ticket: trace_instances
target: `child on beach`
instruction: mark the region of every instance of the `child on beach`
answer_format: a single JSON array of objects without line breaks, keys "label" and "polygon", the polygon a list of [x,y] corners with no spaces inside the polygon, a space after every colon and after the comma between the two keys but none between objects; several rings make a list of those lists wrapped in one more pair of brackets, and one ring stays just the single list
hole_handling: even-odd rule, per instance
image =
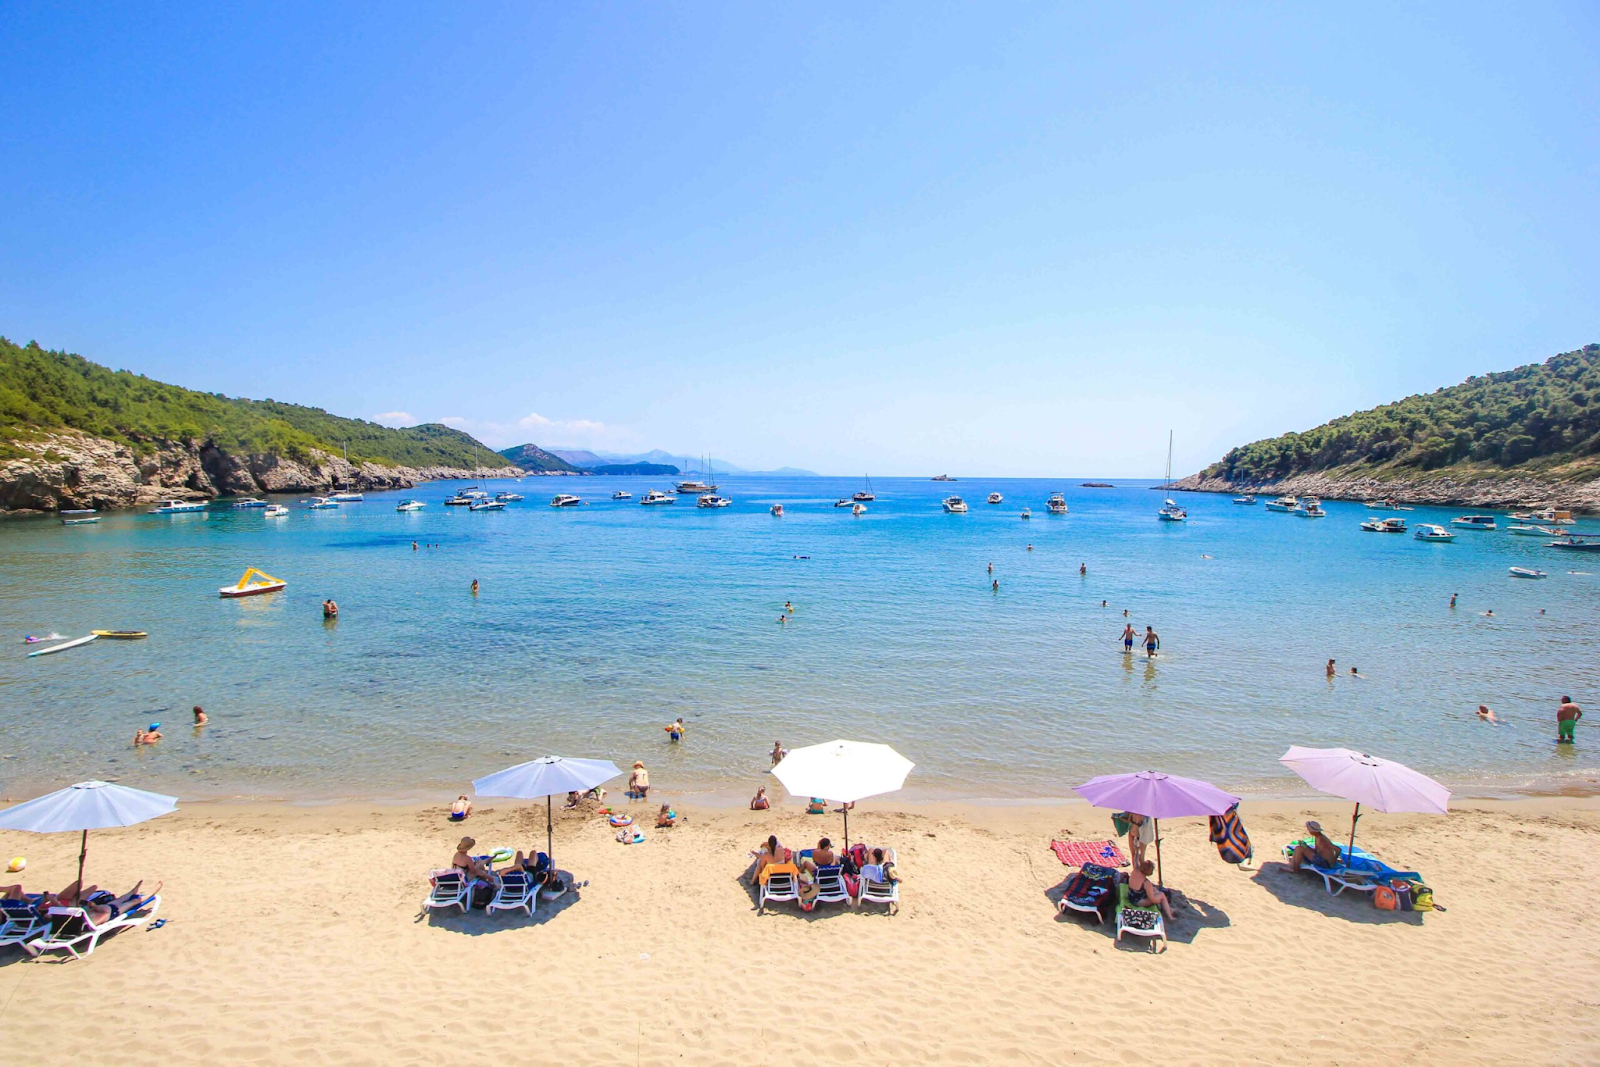
[{"label": "child on beach", "polygon": [[670,827],[675,826],[677,819],[675,811],[671,809],[669,805],[664,803],[660,808],[657,819],[656,827]]},{"label": "child on beach", "polygon": [[768,810],[770,807],[770,802],[766,795],[766,789],[764,786],[759,788],[756,794],[751,800],[750,805],[750,810]]},{"label": "child on beach", "polygon": [[666,726],[665,729],[669,736],[670,742],[677,742],[681,740],[686,730],[683,717],[679,716],[674,722]]},{"label": "child on beach", "polygon": [[811,797],[807,809],[807,814],[818,815],[826,813],[826,802],[821,798],[815,797]]},{"label": "child on beach", "polygon": [[463,821],[470,816],[472,809],[472,803],[464,793],[452,804],[449,816],[450,821],[456,822]]},{"label": "child on beach", "polygon": [[780,741],[775,741],[771,754],[771,766],[775,767],[786,757],[787,751],[782,746]]}]

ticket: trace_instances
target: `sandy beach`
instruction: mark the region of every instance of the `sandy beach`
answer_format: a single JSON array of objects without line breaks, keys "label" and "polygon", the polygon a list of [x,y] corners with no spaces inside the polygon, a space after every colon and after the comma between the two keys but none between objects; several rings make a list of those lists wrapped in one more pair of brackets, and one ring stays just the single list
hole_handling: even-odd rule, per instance
[{"label": "sandy beach", "polygon": [[[792,1057],[838,1063],[1102,1063],[1130,1053],[1171,1063],[1593,1063],[1600,1055],[1599,948],[1588,911],[1600,865],[1600,799],[1467,802],[1447,817],[1365,816],[1358,838],[1379,855],[1420,868],[1447,912],[1381,913],[1353,894],[1330,897],[1313,876],[1289,874],[1276,850],[1309,817],[1347,828],[1349,807],[1335,803],[1249,802],[1241,808],[1262,866],[1244,872],[1220,862],[1199,818],[1163,824],[1165,878],[1187,898],[1163,955],[1079,920],[1057,918],[1052,896],[1068,872],[1047,848],[1052,837],[1109,837],[1107,814],[1077,803],[1023,807],[863,805],[851,820],[852,838],[897,847],[905,880],[899,914],[825,906],[808,915],[787,904],[761,916],[746,882],[749,848],[771,831],[795,846],[840,833],[839,816],[684,807],[687,823],[625,848],[596,816],[558,812],[556,859],[590,885],[527,918],[419,915],[428,868],[447,864],[459,830],[435,807],[185,804],[178,813],[137,827],[91,835],[89,880],[121,890],[137,878],[163,882],[165,928],[120,933],[84,962],[29,962],[15,948],[0,951],[0,1026],[9,1049],[29,1064],[436,1063],[445,1058],[592,1064],[764,1064]],[[480,807],[466,826],[483,847],[544,845],[543,806],[500,803]],[[30,889],[71,880],[77,838],[4,833],[0,852],[27,855]]]}]

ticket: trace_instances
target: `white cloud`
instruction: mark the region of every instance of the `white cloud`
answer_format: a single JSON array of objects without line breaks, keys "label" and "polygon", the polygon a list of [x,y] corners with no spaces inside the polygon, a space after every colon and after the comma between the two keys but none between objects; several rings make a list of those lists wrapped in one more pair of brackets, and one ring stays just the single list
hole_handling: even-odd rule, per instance
[{"label": "white cloud", "polygon": [[415,425],[417,421],[411,413],[402,411],[393,411],[374,415],[372,421],[388,426],[401,427]]},{"label": "white cloud", "polygon": [[439,423],[459,429],[464,429],[471,424],[471,420],[458,416],[447,416],[437,419]]},{"label": "white cloud", "polygon": [[496,448],[529,443],[553,447],[626,447],[632,445],[634,435],[625,429],[586,419],[550,419],[535,412],[513,422],[502,422],[455,416],[442,417],[435,421],[467,433]]},{"label": "white cloud", "polygon": [[599,421],[584,419],[552,420],[533,411],[517,421],[520,428],[540,435],[557,445],[592,444],[603,443],[612,437],[607,425]]}]

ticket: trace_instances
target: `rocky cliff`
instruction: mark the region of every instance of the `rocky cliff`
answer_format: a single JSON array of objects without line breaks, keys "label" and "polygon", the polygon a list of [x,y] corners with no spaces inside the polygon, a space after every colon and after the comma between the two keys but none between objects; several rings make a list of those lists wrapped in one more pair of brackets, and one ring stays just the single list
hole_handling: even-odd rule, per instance
[{"label": "rocky cliff", "polygon": [[[205,499],[220,496],[290,493],[322,494],[336,487],[369,490],[407,488],[426,480],[480,477],[483,472],[445,467],[415,468],[348,462],[340,457],[315,451],[303,462],[272,454],[232,455],[210,442],[149,441],[141,449],[74,431],[61,431],[14,444],[29,454],[0,462],[0,509],[13,511],[129,507],[165,498]],[[494,477],[522,476],[520,467],[495,468]]]},{"label": "rocky cliff", "polygon": [[1600,479],[1584,481],[1548,481],[1522,474],[1511,474],[1498,478],[1455,479],[1448,476],[1384,479],[1324,472],[1300,474],[1261,483],[1247,483],[1199,473],[1172,483],[1175,489],[1234,494],[1246,492],[1277,495],[1313,496],[1333,500],[1355,500],[1392,499],[1407,503],[1488,507],[1505,507],[1538,503],[1573,510],[1600,511]]}]

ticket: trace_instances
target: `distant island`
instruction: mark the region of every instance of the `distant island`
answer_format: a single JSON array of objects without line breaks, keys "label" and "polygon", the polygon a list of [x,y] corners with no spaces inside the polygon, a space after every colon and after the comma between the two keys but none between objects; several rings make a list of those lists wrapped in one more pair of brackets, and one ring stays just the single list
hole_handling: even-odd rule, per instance
[{"label": "distant island", "polygon": [[1245,490],[1348,499],[1391,498],[1415,502],[1488,506],[1539,503],[1589,510],[1600,510],[1600,345],[1591,344],[1538,363],[1467,379],[1462,383],[1333,420],[1317,428],[1238,446],[1206,470],[1174,483],[1172,488],[1231,493]]},{"label": "distant island", "polygon": [[0,336],[0,510],[45,510],[124,507],[168,497],[201,498],[274,492],[321,493],[336,487],[356,489],[405,488],[427,479],[523,474],[522,470],[469,435],[437,423],[399,429],[331,414],[321,409],[271,400],[252,400],[190,390],[124,371],[115,371],[74,354],[14,343]]},{"label": "distant island", "polygon": [[605,475],[618,476],[626,475],[643,476],[676,476],[681,473],[678,467],[670,464],[650,463],[602,464],[589,469],[588,473],[605,476]]},{"label": "distant island", "polygon": [[1091,488],[1116,488],[1116,486],[1110,483],[1098,482],[1083,482],[1080,487]]}]

